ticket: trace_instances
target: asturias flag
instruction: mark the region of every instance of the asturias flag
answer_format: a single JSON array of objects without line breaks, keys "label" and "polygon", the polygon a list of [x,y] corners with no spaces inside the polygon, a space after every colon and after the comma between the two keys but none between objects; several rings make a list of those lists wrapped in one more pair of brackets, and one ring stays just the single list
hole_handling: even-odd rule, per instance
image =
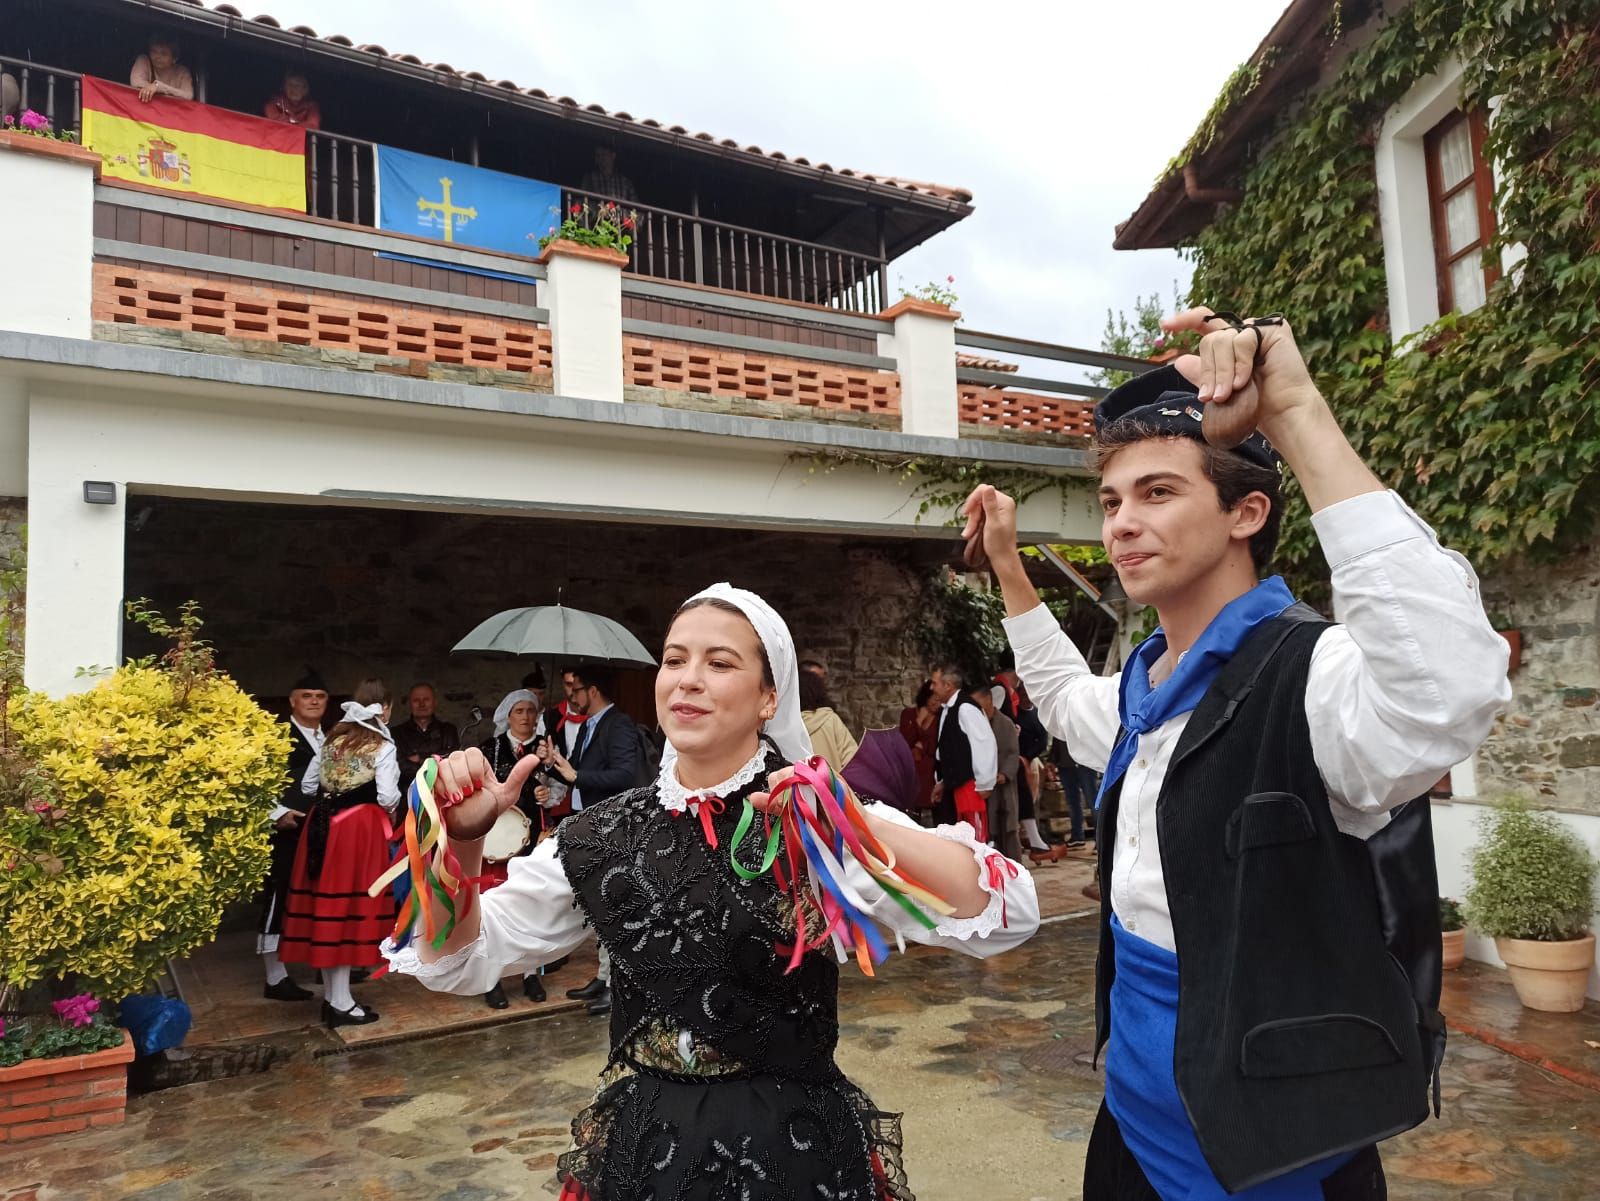
[{"label": "asturias flag", "polygon": [[560,202],[560,188],[555,185],[380,145],[378,149],[379,228],[453,243],[523,255],[537,255],[539,239],[555,221]]},{"label": "asturias flag", "polygon": [[302,126],[283,124],[190,101],[159,96],[142,103],[134,89],[87,76],[82,79],[83,144],[102,155],[104,176],[169,188],[174,191],[302,212],[306,211],[305,132]]}]

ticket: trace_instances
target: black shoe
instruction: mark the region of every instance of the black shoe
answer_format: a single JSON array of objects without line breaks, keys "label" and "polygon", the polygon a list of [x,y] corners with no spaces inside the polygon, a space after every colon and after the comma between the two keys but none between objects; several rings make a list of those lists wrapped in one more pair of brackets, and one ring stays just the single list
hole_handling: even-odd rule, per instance
[{"label": "black shoe", "polygon": [[565,994],[567,998],[576,1000],[591,1001],[608,992],[608,985],[597,977],[581,987],[566,990]]},{"label": "black shoe", "polygon": [[544,966],[544,974],[549,974],[554,972],[565,966],[569,960],[569,956],[563,956],[558,959]]},{"label": "black shoe", "polygon": [[[353,1006],[351,1010],[338,1010],[325,1000],[322,1007],[322,1017],[324,1022],[330,1029],[350,1025],[363,1025],[372,1023],[379,1019],[378,1011],[362,1006]],[[358,1007],[364,1011],[358,1015],[353,1011]]]},{"label": "black shoe", "polygon": [[509,1001],[502,986],[498,983],[496,986],[484,994],[485,1001],[490,1008],[498,1010],[503,1010],[509,1007]]},{"label": "black shoe", "polygon": [[524,995],[531,1001],[540,1002],[547,1000],[547,994],[539,976],[535,974],[529,974],[524,977],[523,986]]},{"label": "black shoe", "polygon": [[585,1009],[590,1016],[600,1016],[610,1014],[612,1007],[612,998],[608,987],[589,1001]]},{"label": "black shoe", "polygon": [[286,977],[275,984],[264,985],[263,996],[268,999],[283,1001],[303,1001],[311,998],[316,994],[298,985],[291,977]]}]

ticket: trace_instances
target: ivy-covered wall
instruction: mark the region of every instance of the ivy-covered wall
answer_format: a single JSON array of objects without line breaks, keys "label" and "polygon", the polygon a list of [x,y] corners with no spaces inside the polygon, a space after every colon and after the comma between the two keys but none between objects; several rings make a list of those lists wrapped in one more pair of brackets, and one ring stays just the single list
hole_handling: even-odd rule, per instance
[{"label": "ivy-covered wall", "polygon": [[[1558,557],[1589,539],[1600,504],[1600,423],[1600,27],[1600,0],[1416,0],[1410,6],[1376,19],[1380,26],[1286,122],[1244,177],[1242,201],[1225,208],[1190,248],[1196,262],[1192,300],[1244,311],[1285,311],[1322,388],[1358,449],[1453,544],[1485,571],[1525,556]],[[1502,164],[1498,237],[1490,252],[1520,241],[1529,253],[1523,271],[1494,285],[1487,306],[1467,316],[1447,316],[1423,336],[1390,346],[1374,150],[1385,111],[1452,54],[1465,61],[1464,104],[1470,108],[1500,98],[1485,150]],[[1325,573],[1307,521],[1296,510],[1287,529],[1283,565],[1313,595]]]},{"label": "ivy-covered wall", "polygon": [[[1377,18],[1342,47],[1331,24],[1328,77],[1282,123],[1242,179],[1243,199],[1224,208],[1188,249],[1197,263],[1190,300],[1248,312],[1286,312],[1318,381],[1357,449],[1479,572],[1496,624],[1525,627],[1526,665],[1512,677],[1517,695],[1479,758],[1479,795],[1518,791],[1563,808],[1600,815],[1600,612],[1600,558],[1592,552],[1600,492],[1600,0],[1416,0]],[[1463,108],[1496,106],[1484,152],[1500,165],[1497,236],[1487,253],[1521,242],[1529,252],[1521,270],[1493,285],[1487,305],[1469,315],[1451,315],[1395,347],[1389,327],[1374,150],[1386,111],[1452,55],[1464,62]],[[1280,565],[1304,595],[1326,600],[1326,569],[1297,494],[1293,496]]]}]

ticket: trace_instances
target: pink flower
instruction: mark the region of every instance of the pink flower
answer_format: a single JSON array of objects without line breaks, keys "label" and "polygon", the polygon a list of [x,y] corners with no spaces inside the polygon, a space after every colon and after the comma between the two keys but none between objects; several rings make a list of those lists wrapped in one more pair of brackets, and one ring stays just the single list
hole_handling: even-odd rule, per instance
[{"label": "pink flower", "polygon": [[15,119],[11,114],[6,114],[3,119],[3,125],[8,128],[13,126],[15,123]]},{"label": "pink flower", "polygon": [[5,1033],[5,1022],[3,1016],[0,1016],[0,1038],[3,1038]]},{"label": "pink flower", "polygon": [[23,128],[37,132],[48,131],[50,127],[50,122],[44,115],[30,109],[21,114],[20,124]]},{"label": "pink flower", "polygon": [[952,274],[947,276],[947,282],[951,284],[955,284],[955,278]]},{"label": "pink flower", "polygon": [[85,993],[76,996],[53,1002],[52,1009],[56,1015],[63,1023],[78,1027],[86,1026],[92,1023],[94,1014],[100,1009],[100,1003],[90,994]]}]

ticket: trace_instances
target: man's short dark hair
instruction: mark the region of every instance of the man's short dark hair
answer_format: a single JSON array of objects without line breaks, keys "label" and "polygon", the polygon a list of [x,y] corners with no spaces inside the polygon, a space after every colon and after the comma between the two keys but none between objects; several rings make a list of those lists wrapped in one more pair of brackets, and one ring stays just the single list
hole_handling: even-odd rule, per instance
[{"label": "man's short dark hair", "polygon": [[931,670],[946,680],[955,683],[959,688],[965,681],[965,675],[960,666],[953,663],[935,663]]},{"label": "man's short dark hair", "polygon": [[522,677],[521,687],[529,690],[540,691],[546,690],[547,686],[545,674],[541,668],[536,668]]},{"label": "man's short dark hair", "polygon": [[570,672],[581,686],[591,688],[599,692],[608,700],[614,700],[616,695],[616,671],[607,665],[580,665],[566,667],[563,673]]},{"label": "man's short dark hair", "polygon": [[818,674],[811,671],[803,670],[798,672],[799,701],[802,712],[832,707],[826,684]]},{"label": "man's short dark hair", "polygon": [[1102,475],[1110,460],[1118,451],[1147,440],[1190,441],[1201,451],[1203,473],[1216,489],[1222,511],[1232,511],[1251,493],[1260,492],[1269,500],[1269,510],[1263,526],[1248,542],[1254,567],[1259,575],[1270,567],[1280,538],[1283,504],[1280,475],[1278,471],[1253,462],[1234,452],[1217,448],[1200,439],[1182,437],[1135,420],[1128,419],[1115,422],[1097,433],[1094,445],[1098,470]]}]

